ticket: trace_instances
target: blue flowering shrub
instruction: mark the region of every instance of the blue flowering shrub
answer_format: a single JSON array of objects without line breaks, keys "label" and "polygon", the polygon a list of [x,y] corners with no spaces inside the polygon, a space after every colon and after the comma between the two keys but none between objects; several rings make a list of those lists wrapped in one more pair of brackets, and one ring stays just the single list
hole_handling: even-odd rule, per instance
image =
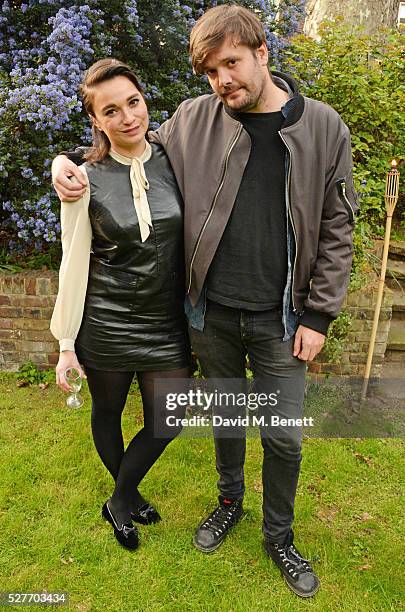
[{"label": "blue flowering shrub", "polygon": [[[0,251],[5,257],[6,250],[21,254],[45,252],[58,246],[60,229],[58,201],[50,183],[50,161],[59,151],[90,142],[90,125],[78,96],[78,87],[84,70],[96,60],[106,56],[114,56],[127,62],[135,68],[145,88],[151,119],[151,127],[155,128],[172,114],[181,101],[208,91],[207,82],[193,75],[188,55],[188,35],[195,21],[208,8],[219,3],[215,1],[194,0],[185,5],[179,0],[90,0],[85,3],[73,0],[0,0],[0,221]],[[253,0],[239,3],[255,10],[266,25],[266,33],[274,67],[280,66],[288,46],[288,40],[303,20],[305,0],[282,0],[277,8],[274,0]]]}]

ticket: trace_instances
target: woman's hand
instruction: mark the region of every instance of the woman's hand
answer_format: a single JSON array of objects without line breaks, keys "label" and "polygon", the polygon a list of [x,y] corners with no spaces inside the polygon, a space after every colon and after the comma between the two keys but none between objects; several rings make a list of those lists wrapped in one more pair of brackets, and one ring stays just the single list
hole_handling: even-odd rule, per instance
[{"label": "woman's hand", "polygon": [[60,353],[60,354],[57,366],[56,367],[56,383],[63,391],[70,392],[72,391],[65,378],[64,373],[67,368],[72,367],[78,370],[82,378],[85,379],[87,378],[81,366],[78,361],[75,351],[64,351]]}]

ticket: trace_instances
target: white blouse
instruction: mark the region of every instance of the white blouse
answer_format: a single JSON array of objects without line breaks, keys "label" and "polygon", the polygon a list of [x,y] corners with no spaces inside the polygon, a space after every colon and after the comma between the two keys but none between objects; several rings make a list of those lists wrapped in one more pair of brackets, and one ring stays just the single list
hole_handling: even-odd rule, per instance
[{"label": "white blouse", "polygon": [[[92,237],[92,230],[88,210],[90,198],[90,189],[88,184],[85,192],[81,198],[73,203],[61,202],[61,224],[62,260],[59,273],[59,289],[50,325],[50,329],[54,337],[59,340],[60,351],[74,351],[74,343],[81,325],[87,288]],[[146,141],[146,147],[141,156],[133,158],[126,157],[112,150],[108,153],[113,159],[122,164],[131,166],[130,177],[134,201],[134,206],[140,229],[142,243],[148,238],[152,226],[150,210],[146,193],[149,188],[149,184],[145,174],[144,163],[151,158],[152,152],[150,144]],[[85,164],[79,167],[88,180]]]}]

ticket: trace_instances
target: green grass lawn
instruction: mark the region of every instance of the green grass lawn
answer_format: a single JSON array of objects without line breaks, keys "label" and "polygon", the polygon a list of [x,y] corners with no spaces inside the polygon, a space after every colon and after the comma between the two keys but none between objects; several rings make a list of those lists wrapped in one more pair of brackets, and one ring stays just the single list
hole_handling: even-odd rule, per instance
[{"label": "green grass lawn", "polygon": [[[0,378],[0,466],[2,483],[0,501],[1,533],[0,537],[1,591],[67,591],[70,595],[70,608],[82,611],[198,611],[245,612],[313,610],[359,612],[398,610],[403,606],[403,506],[401,502],[404,469],[403,441],[396,439],[305,439],[301,477],[296,502],[295,536],[298,549],[315,561],[314,566],[321,579],[321,590],[312,600],[301,600],[288,590],[278,570],[264,555],[261,542],[261,448],[259,439],[249,439],[246,467],[246,485],[245,516],[218,551],[206,556],[192,546],[192,534],[202,517],[212,509],[217,494],[213,446],[211,439],[178,439],[172,443],[147,477],[141,489],[145,497],[155,503],[164,520],[156,526],[141,527],[141,547],[133,554],[118,546],[109,527],[100,517],[101,506],[111,493],[112,480],[98,458],[91,439],[89,394],[84,392],[85,406],[76,412],[65,408],[65,397],[54,384],[42,391],[36,386],[17,389],[14,376],[2,374]],[[135,393],[129,398],[124,417],[124,430],[128,441],[141,422],[139,396]]]}]

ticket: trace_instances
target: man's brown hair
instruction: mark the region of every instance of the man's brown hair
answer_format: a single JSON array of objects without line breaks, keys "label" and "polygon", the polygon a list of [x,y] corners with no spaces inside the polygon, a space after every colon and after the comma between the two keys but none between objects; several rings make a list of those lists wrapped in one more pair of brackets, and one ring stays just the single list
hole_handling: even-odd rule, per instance
[{"label": "man's brown hair", "polygon": [[[85,110],[90,116],[94,117],[93,100],[94,87],[101,83],[112,79],[118,76],[124,76],[133,83],[143,97],[143,93],[139,80],[130,66],[114,58],[105,58],[94,63],[85,73],[80,88],[80,92],[82,97]],[[108,155],[111,145],[109,140],[105,133],[99,130],[93,122],[92,127],[92,145],[85,154],[86,161],[101,161]]]},{"label": "man's brown hair", "polygon": [[259,48],[266,39],[264,29],[260,21],[253,12],[241,6],[231,4],[217,6],[206,11],[198,20],[192,30],[190,37],[190,52],[192,64],[196,74],[204,73],[203,64],[208,54],[220,47],[227,38],[231,39],[234,44],[243,44],[254,50]]}]

